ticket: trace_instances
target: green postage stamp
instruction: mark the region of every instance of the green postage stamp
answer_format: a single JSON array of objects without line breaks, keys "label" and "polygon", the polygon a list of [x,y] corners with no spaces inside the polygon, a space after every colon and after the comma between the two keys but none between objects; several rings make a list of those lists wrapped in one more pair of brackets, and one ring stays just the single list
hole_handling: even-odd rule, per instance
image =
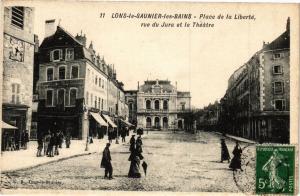
[{"label": "green postage stamp", "polygon": [[275,193],[282,194],[293,194],[295,187],[295,146],[257,146],[256,149],[256,193],[259,194],[277,194]]}]

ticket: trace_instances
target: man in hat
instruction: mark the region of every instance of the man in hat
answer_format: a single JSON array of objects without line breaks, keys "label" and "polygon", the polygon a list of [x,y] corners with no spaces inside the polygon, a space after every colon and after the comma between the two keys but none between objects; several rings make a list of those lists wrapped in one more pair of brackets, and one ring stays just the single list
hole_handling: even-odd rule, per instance
[{"label": "man in hat", "polygon": [[[111,162],[111,159],[109,147],[110,147],[110,143],[107,143],[105,148],[103,152],[102,160],[101,161],[101,168],[105,168],[105,174],[104,178],[107,178],[107,176],[110,180],[114,178],[112,176],[113,170]],[[110,174],[109,175],[109,176],[106,175]]]}]

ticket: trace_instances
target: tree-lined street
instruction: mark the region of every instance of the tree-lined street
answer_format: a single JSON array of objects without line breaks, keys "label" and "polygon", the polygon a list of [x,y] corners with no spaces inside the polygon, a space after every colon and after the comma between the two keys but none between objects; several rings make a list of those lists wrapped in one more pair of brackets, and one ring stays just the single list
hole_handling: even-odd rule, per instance
[{"label": "tree-lined street", "polygon": [[[181,132],[176,133],[166,132],[151,132],[143,138],[143,155],[148,165],[147,177],[143,174],[141,179],[131,179],[127,177],[130,164],[128,160],[129,154],[129,144],[119,144],[111,149],[113,172],[114,179],[110,180],[104,179],[104,169],[100,167],[100,162],[102,155],[98,153],[69,159],[21,171],[7,173],[8,175],[2,177],[2,186],[22,188],[73,189],[108,190],[127,190],[131,191],[135,190],[148,191],[208,191],[237,192],[247,188],[248,183],[254,183],[254,146],[247,147],[246,143],[241,143],[241,148],[246,147],[243,152],[242,161],[244,171],[233,174],[233,171],[229,170],[227,162],[220,163],[220,136],[211,132],[203,132],[196,134],[192,134]],[[229,151],[231,155],[234,145],[234,140],[226,140]],[[11,183],[4,183],[8,178]],[[140,167],[142,174],[142,167]]]}]

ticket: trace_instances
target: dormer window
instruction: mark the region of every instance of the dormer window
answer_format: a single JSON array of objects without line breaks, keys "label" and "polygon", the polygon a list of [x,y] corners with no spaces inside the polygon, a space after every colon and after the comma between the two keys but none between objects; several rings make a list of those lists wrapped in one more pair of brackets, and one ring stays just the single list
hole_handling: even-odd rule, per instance
[{"label": "dormer window", "polygon": [[60,61],[62,58],[62,50],[60,49],[56,49],[50,52],[50,61],[56,62],[54,61]]},{"label": "dormer window", "polygon": [[68,60],[74,60],[74,49],[72,48],[67,48],[66,51],[66,55],[65,59]]}]

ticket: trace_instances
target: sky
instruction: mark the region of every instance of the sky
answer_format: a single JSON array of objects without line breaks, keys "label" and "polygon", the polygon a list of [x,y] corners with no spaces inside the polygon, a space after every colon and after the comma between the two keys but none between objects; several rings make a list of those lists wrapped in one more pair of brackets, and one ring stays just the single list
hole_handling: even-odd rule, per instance
[{"label": "sky", "polygon": [[[121,3],[113,2],[107,3],[91,2],[87,3],[70,1],[69,3],[57,2],[30,3],[30,6],[35,7],[34,32],[39,36],[40,44],[44,38],[45,20],[54,19],[59,22],[61,26],[74,36],[82,31],[87,37],[87,46],[92,40],[95,51],[105,58],[106,63],[113,64],[117,71],[117,78],[125,84],[125,90],[136,90],[138,81],[142,84],[144,80],[169,79],[173,85],[177,81],[178,90],[191,92],[193,106],[199,108],[214,102],[224,96],[230,75],[251,57],[254,53],[262,48],[263,41],[270,42],[285,31],[286,21],[291,14],[291,5],[243,4],[227,4],[227,8],[220,4],[170,3],[129,3],[125,2]],[[182,13],[190,13],[198,18],[190,20],[136,19],[111,19],[112,13],[165,13],[169,14]],[[156,21],[161,22],[204,22],[215,23],[213,28],[186,28],[140,27],[141,22],[147,22],[151,24]],[[199,19],[200,14],[213,15],[224,14],[233,14],[255,15],[255,20],[216,20],[211,19],[205,20]],[[100,19],[100,13],[105,13],[105,17]]]}]

